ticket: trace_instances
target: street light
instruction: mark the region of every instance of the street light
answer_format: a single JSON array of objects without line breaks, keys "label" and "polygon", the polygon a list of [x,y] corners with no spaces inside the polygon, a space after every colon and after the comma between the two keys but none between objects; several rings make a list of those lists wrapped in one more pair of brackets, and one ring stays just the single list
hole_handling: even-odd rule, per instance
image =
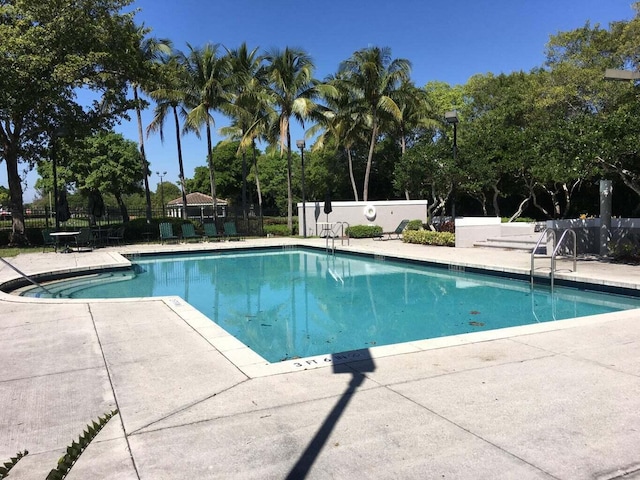
[{"label": "street light", "polygon": [[163,177],[168,173],[165,171],[161,173],[160,172],[156,172],[156,173],[160,178],[161,201],[162,207],[162,213],[163,219],[165,216],[165,207],[164,200],[163,181]]},{"label": "street light", "polygon": [[[452,111],[446,111],[444,117],[447,124],[452,125],[454,130],[453,145],[453,156],[454,164],[457,163],[457,125],[459,121],[456,109]],[[455,220],[455,183],[452,192],[452,216]]]},{"label": "street light", "polygon": [[304,156],[305,140],[297,140],[296,143],[297,147],[301,150],[301,174],[302,196],[303,218],[303,237],[306,238],[307,236],[306,221],[306,214],[305,191],[305,181],[304,160]]}]

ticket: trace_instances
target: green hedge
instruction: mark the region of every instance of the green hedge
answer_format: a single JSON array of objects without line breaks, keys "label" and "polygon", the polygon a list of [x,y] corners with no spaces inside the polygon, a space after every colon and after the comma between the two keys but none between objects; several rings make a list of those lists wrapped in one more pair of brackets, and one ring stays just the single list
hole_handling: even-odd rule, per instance
[{"label": "green hedge", "polygon": [[263,224],[263,230],[265,235],[280,236],[288,236],[292,234],[286,224]]},{"label": "green hedge", "polygon": [[417,219],[415,220],[411,220],[406,226],[406,230],[413,231],[417,231],[423,229],[423,224],[421,220]]},{"label": "green hedge", "polygon": [[405,231],[402,237],[403,242],[408,243],[442,246],[447,246],[451,247],[455,246],[455,236],[453,233],[445,232],[435,232],[428,230],[422,230],[418,231]]},{"label": "green hedge", "polygon": [[378,237],[382,235],[383,231],[382,227],[375,225],[355,225],[347,228],[345,233],[351,238],[369,238]]}]

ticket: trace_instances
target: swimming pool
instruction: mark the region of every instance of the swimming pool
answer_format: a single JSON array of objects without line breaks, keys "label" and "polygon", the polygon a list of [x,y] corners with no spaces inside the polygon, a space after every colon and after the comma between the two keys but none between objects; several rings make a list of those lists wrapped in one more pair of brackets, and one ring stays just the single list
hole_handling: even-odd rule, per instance
[{"label": "swimming pool", "polygon": [[327,255],[324,251],[301,249],[278,249],[163,256],[146,256],[132,259],[134,270],[91,277],[91,281],[69,280],[47,285],[48,289],[71,298],[112,298],[178,295],[228,332],[270,362],[342,352],[429,338],[592,315],[640,307],[640,298],[556,286],[552,295],[548,286],[536,286],[532,290],[527,280],[517,280],[397,261],[386,258],[347,254]]}]

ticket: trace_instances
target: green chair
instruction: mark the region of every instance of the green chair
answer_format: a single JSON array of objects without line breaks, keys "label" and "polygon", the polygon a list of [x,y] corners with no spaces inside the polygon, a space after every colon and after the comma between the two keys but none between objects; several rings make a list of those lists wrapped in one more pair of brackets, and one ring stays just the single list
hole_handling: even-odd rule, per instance
[{"label": "green chair", "polygon": [[113,230],[111,228],[107,236],[107,243],[109,244],[114,243],[118,245],[121,245],[121,243],[124,239],[125,226],[121,226]]},{"label": "green chair", "polygon": [[90,251],[93,250],[95,243],[93,233],[90,228],[79,228],[79,234],[75,236],[75,240],[76,250],[78,253],[82,249]]},{"label": "green chair", "polygon": [[43,253],[45,252],[47,247],[50,247],[54,249],[54,251],[57,251],[57,240],[49,234],[53,231],[50,229],[44,229],[42,230],[43,242]]},{"label": "green chair", "polygon": [[394,231],[390,232],[381,233],[381,234],[375,236],[373,240],[378,239],[382,240],[384,235],[388,235],[387,239],[392,239],[392,235],[395,235],[395,239],[400,239],[400,235],[401,236],[410,220],[406,219],[403,219],[399,224]]},{"label": "green chair", "polygon": [[201,239],[201,236],[196,234],[195,229],[193,224],[189,223],[185,223],[181,225],[182,239],[182,240],[187,241],[194,239],[197,240]]},{"label": "green chair", "polygon": [[164,243],[164,241],[174,240],[177,244],[178,238],[173,231],[173,227],[171,223],[165,222],[159,224],[160,238],[161,243]]},{"label": "green chair", "polygon": [[207,240],[212,239],[214,240],[212,241],[219,241],[223,238],[222,237],[217,230],[215,223],[204,223],[203,228],[204,226],[204,236]]},{"label": "green chair", "polygon": [[240,240],[244,239],[238,234],[236,227],[235,222],[231,221],[229,222],[225,222],[224,225],[224,236],[229,240]]}]

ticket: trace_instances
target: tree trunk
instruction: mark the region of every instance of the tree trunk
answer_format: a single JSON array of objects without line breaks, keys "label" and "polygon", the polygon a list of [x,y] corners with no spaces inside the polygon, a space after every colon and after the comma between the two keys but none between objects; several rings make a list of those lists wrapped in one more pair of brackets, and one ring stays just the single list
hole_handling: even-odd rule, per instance
[{"label": "tree trunk", "polygon": [[120,193],[116,192],[114,195],[120,211],[123,221],[123,223],[128,223],[130,220],[125,202],[124,202],[122,197]]},{"label": "tree trunk", "polygon": [[[213,211],[214,221],[217,225],[217,200],[215,176],[213,160],[212,155],[212,148],[211,131],[209,119],[208,118],[206,124],[207,146],[208,151],[207,156],[207,161],[209,168],[210,181],[211,193],[213,205]],[[185,207],[186,210],[186,204]]]},{"label": "tree trunk", "polygon": [[364,181],[363,194],[363,199],[365,202],[368,201],[368,194],[369,178],[371,170],[373,156],[376,142],[378,125],[377,127],[377,120],[374,115],[373,125],[370,144],[368,155],[366,168]]},{"label": "tree trunk", "polygon": [[173,110],[175,126],[176,139],[178,156],[179,168],[179,176],[181,189],[182,201],[183,202],[182,217],[185,221],[187,218],[187,200],[185,186],[185,182],[183,160],[181,147],[180,128],[179,120],[177,112],[177,109],[174,105]]},{"label": "tree trunk", "polygon": [[494,210],[494,214],[499,217],[501,216],[500,211],[498,200],[500,192],[498,188],[498,184],[494,183],[492,186],[493,192],[492,201]]},{"label": "tree trunk", "polygon": [[354,199],[357,203],[358,199],[358,194],[353,169],[353,162],[350,148],[345,148],[347,154],[350,179],[354,195]]},{"label": "tree trunk", "polygon": [[291,142],[290,131],[288,123],[286,129],[287,153],[287,181],[288,203],[288,215],[287,224],[289,232],[293,235],[293,203],[292,180],[292,171],[291,148]]},{"label": "tree trunk", "polygon": [[141,167],[144,182],[146,205],[146,217],[147,223],[150,223],[152,218],[151,201],[148,176],[149,170],[145,152],[142,120],[141,115],[140,103],[138,93],[137,87],[134,83],[133,90],[135,105],[138,127],[139,140]]},{"label": "tree trunk", "polygon": [[252,140],[252,154],[256,180],[256,187],[258,199],[259,211],[259,216],[261,219],[263,215],[262,208],[262,199],[260,183],[259,178],[259,173],[255,145],[255,140]]},{"label": "tree trunk", "polygon": [[9,190],[9,208],[12,218],[12,231],[9,238],[10,245],[26,245],[29,243],[25,233],[23,201],[23,193],[21,181],[18,168],[18,153],[13,142],[7,141],[4,146],[5,156],[5,161],[7,168],[7,175]]}]

